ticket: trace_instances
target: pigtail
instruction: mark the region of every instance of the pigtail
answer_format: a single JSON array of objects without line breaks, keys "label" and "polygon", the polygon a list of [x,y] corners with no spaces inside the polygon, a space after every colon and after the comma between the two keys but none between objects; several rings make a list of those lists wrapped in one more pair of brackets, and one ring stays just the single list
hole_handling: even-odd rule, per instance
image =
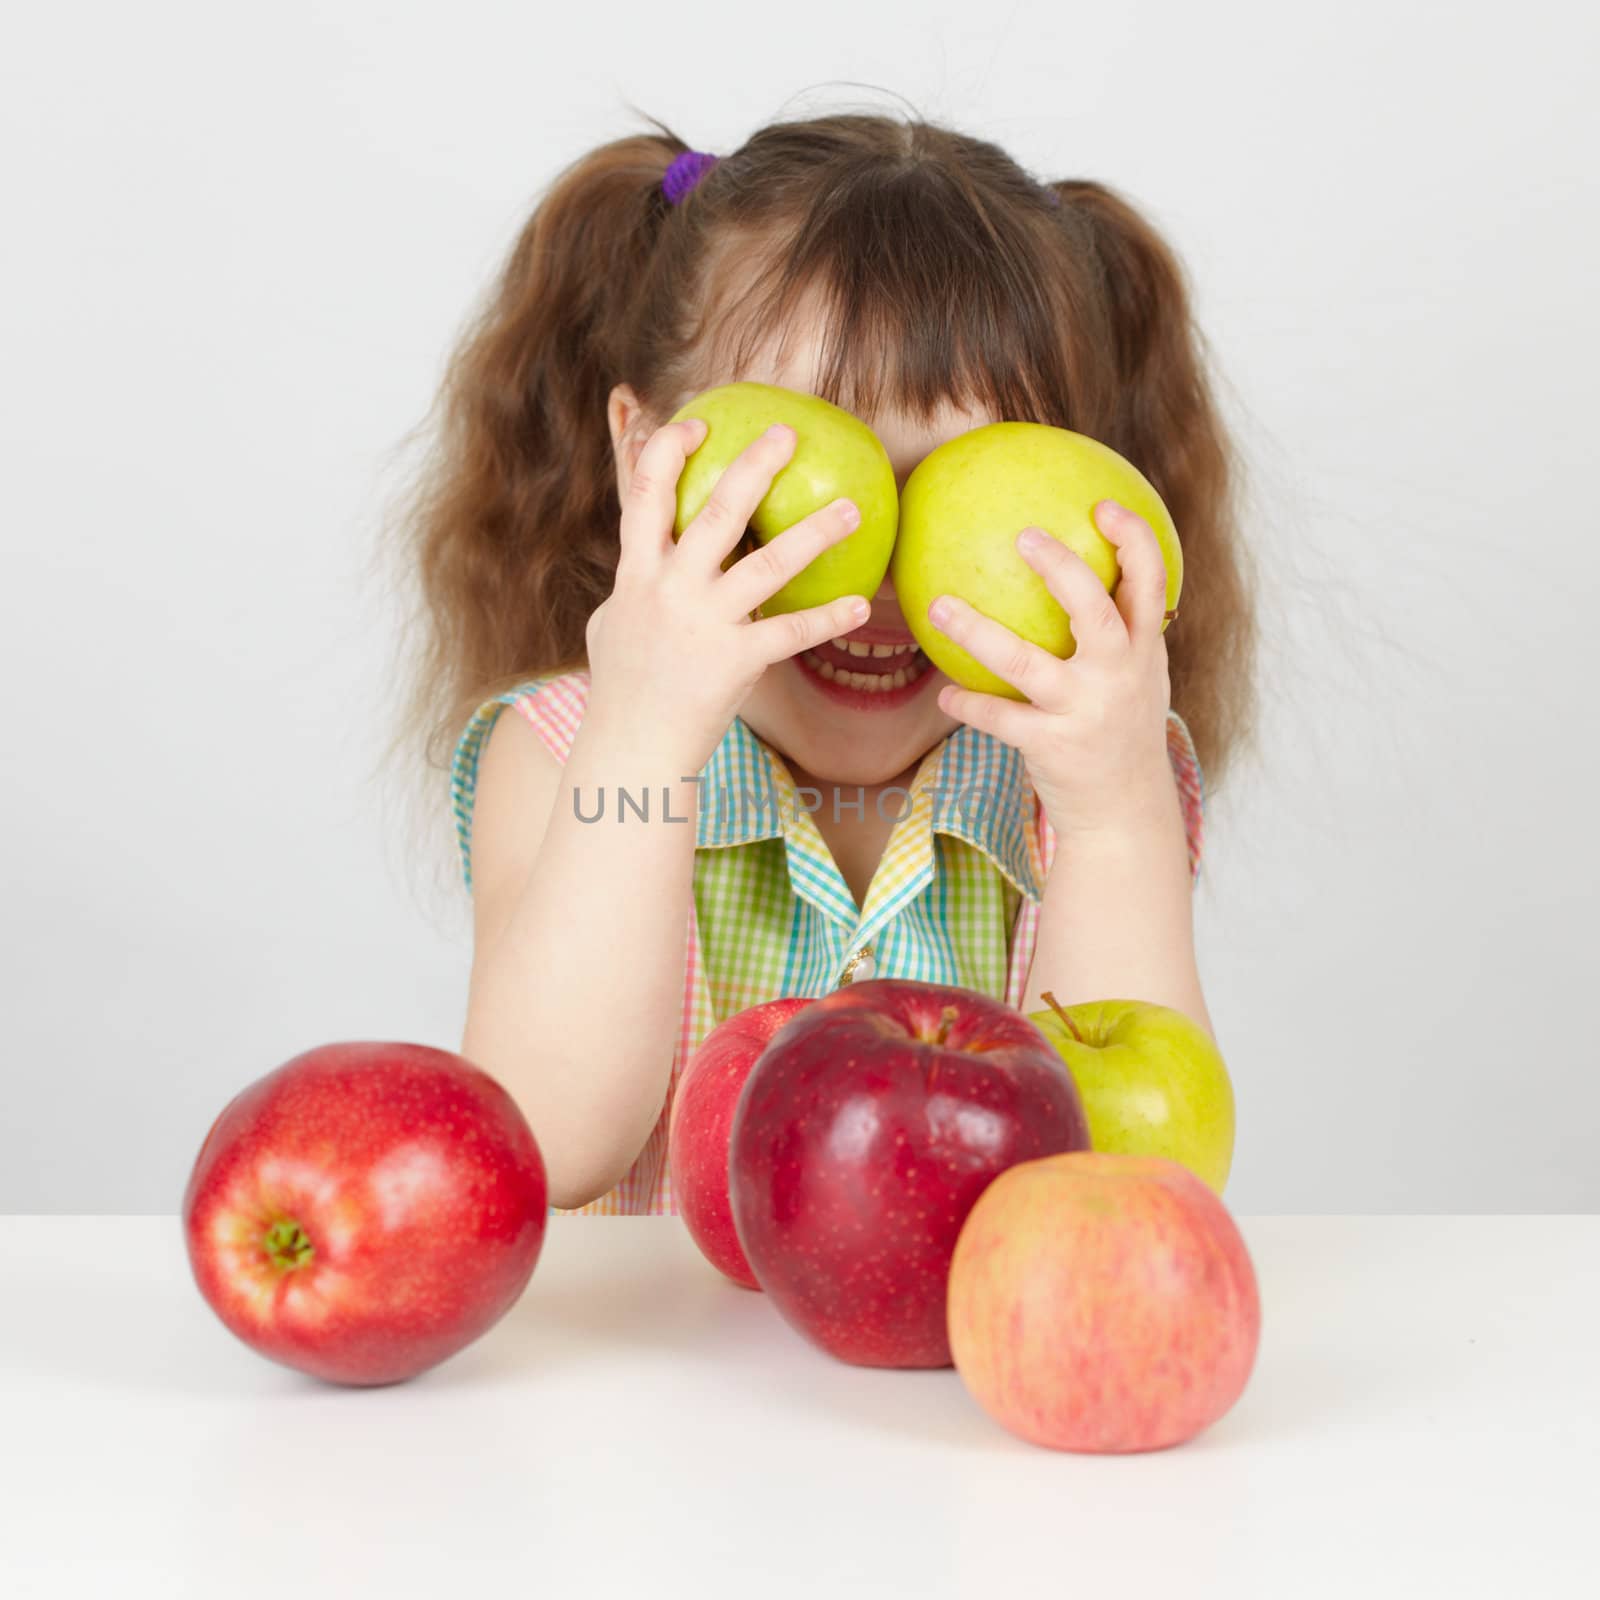
[{"label": "pigtail", "polygon": [[1185,720],[1193,737],[1209,794],[1216,789],[1236,745],[1253,722],[1256,632],[1247,564],[1236,532],[1238,468],[1232,444],[1221,422],[1207,377],[1205,341],[1192,316],[1190,291],[1180,262],[1147,220],[1116,192],[1088,179],[1054,184],[1073,226],[1083,229],[1099,274],[1114,380],[1104,439],[1149,477],[1171,512],[1183,544],[1185,563],[1180,615],[1166,632],[1173,706]]},{"label": "pigtail", "polygon": [[654,138],[633,138],[610,144],[562,172],[525,226],[481,315],[453,361],[447,383],[457,436],[454,458],[460,465],[438,525],[452,531],[424,561],[424,578],[447,588],[465,585],[477,600],[473,637],[455,640],[450,653],[472,694],[504,677],[582,665],[587,618],[611,590],[618,553],[615,467],[605,416],[608,393],[620,376],[607,348],[607,334],[644,271],[663,204],[658,185],[667,156]]},{"label": "pigtail", "polygon": [[[447,770],[460,731],[482,703],[542,672],[584,667],[586,622],[615,582],[620,510],[606,409],[610,388],[627,377],[615,354],[616,329],[633,317],[632,288],[644,277],[667,210],[660,179],[681,142],[665,130],[608,143],[561,170],[527,220],[451,353],[428,416],[400,442],[409,446],[427,429],[429,448],[382,533],[374,559],[394,561],[400,583],[412,591],[391,678],[402,685],[396,735],[378,759],[380,768],[401,759],[415,768],[414,742],[429,770]],[[415,825],[419,838],[438,797],[425,795]]]}]

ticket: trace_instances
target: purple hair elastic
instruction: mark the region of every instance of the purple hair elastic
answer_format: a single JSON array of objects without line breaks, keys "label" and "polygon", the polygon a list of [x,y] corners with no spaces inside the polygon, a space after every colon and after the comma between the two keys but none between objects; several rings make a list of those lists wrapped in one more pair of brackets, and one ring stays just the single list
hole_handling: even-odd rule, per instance
[{"label": "purple hair elastic", "polygon": [[719,157],[710,153],[690,150],[677,154],[669,165],[662,180],[662,188],[669,203],[675,206],[718,161]]}]

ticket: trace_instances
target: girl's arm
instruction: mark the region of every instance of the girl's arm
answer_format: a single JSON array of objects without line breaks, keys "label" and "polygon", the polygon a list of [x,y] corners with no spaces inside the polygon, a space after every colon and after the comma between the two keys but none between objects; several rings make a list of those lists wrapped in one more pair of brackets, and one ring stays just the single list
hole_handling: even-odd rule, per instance
[{"label": "girl's arm", "polygon": [[[681,1017],[696,830],[698,777],[756,682],[776,662],[855,628],[870,611],[870,598],[848,595],[807,609],[751,620],[777,590],[856,526],[860,512],[847,500],[836,501],[791,525],[768,544],[723,568],[798,438],[792,427],[761,434],[722,472],[700,513],[678,539],[672,539],[678,481],[688,454],[706,438],[703,420],[684,419],[653,431],[627,476],[614,589],[589,616],[584,639],[591,681],[584,717],[560,773],[517,735],[503,747],[500,716],[482,758],[471,849],[476,908],[475,950],[462,1052],[501,1080],[523,1109],[545,1156],[552,1205],[568,1210],[605,1194],[628,1172],[660,1115],[670,1084],[674,1040]],[[622,789],[650,796],[649,821],[616,810]]]},{"label": "girl's arm", "polygon": [[1024,996],[1023,1012],[1045,1009],[1041,991],[1049,989],[1062,1007],[1085,1001],[1109,999],[1144,999],[1180,1010],[1216,1037],[1200,986],[1193,939],[1192,876],[1180,796],[1170,773],[1116,825],[1090,831],[1059,833],[1042,900],[1036,942]]},{"label": "girl's arm", "polygon": [[1165,556],[1148,522],[1109,498],[1094,504],[1096,526],[1117,548],[1120,575],[1113,594],[1078,555],[1037,527],[1021,530],[1016,547],[1072,621],[1075,651],[1059,659],[954,596],[936,599],[928,611],[932,622],[1020,692],[1023,701],[947,685],[939,690],[939,707],[1019,748],[1056,836],[1023,1003],[1024,1012],[1041,1009],[1041,992],[1049,988],[1061,1005],[1112,999],[1145,1000],[1180,1010],[1215,1037],[1199,983],[1193,942],[1192,877],[1182,804],[1166,747],[1171,681],[1161,631],[1169,594]]},{"label": "girl's arm", "polygon": [[[471,842],[476,944],[461,1053],[495,1076],[510,1092],[533,1128],[546,1164],[550,1204],[569,1210],[609,1191],[627,1173],[656,1123],[667,1092],[681,1013],[694,853],[697,788],[693,772],[683,783],[683,758],[638,734],[599,722],[591,711],[581,723],[563,767],[521,718],[501,714],[481,757]],[[616,803],[622,787],[641,805],[648,789],[648,822],[630,808],[619,823]],[[585,823],[574,813],[575,788],[584,816],[593,816],[604,795],[604,817]],[[662,789],[669,795],[671,822],[663,818]]]}]

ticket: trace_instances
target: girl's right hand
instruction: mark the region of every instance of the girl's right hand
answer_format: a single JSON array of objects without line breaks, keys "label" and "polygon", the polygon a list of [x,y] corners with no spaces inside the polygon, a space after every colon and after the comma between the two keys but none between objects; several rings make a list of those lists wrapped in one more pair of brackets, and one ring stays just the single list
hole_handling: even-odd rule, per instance
[{"label": "girl's right hand", "polygon": [[629,736],[630,746],[651,760],[679,765],[666,781],[695,776],[704,767],[756,682],[770,665],[844,634],[866,622],[872,597],[847,595],[825,605],[751,621],[751,613],[821,552],[852,532],[860,517],[850,500],[836,500],[721,570],[795,444],[794,431],[785,426],[756,438],[721,474],[705,505],[675,543],[673,539],[678,480],[686,460],[705,438],[706,423],[689,417],[654,431],[638,458],[622,509],[619,558],[613,591],[589,617],[586,640],[591,679],[588,714]]}]

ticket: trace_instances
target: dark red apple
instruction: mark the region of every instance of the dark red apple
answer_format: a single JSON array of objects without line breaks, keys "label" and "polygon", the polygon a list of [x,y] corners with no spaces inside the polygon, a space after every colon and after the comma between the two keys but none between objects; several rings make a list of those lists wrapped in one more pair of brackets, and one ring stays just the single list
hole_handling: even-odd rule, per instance
[{"label": "dark red apple", "polygon": [[335,1383],[376,1386],[410,1378],[449,1357],[489,1329],[517,1301],[539,1259],[548,1217],[546,1171],[534,1134],[504,1086],[470,1061],[444,1050],[403,1042],[344,1042],[308,1050],[252,1083],[227,1104],[204,1139],[183,1196],[182,1217],[190,1265],[203,1297],[235,1336],[269,1359]]},{"label": "dark red apple", "polygon": [[787,1321],[818,1346],[848,1363],[894,1367],[937,1367],[951,1364],[946,1315],[948,1270],[967,1213],[990,1181],[1016,1162],[1090,1147],[1086,1118],[1073,1078],[1053,1046],[1019,1010],[972,990],[911,980],[879,979],[855,983],[821,997],[783,1026],[754,1064],[736,1107],[730,1150],[731,1203],[739,1242],[761,1287]]},{"label": "dark red apple", "polygon": [[786,997],[757,1005],[724,1020],[706,1035],[678,1080],[669,1121],[668,1163],[674,1202],[695,1242],[711,1264],[740,1286],[760,1290],[735,1233],[729,1190],[729,1140],[735,1108],[748,1073],[774,1033],[814,999]]}]

